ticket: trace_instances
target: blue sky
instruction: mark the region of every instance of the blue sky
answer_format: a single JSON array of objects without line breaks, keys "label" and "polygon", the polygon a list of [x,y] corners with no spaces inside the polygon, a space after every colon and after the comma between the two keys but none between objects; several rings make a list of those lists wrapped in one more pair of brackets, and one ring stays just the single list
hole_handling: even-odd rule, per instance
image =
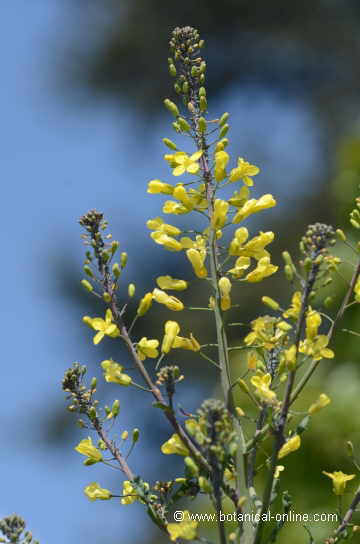
[{"label": "blue sky", "polygon": [[[159,202],[145,193],[148,179],[167,176],[167,171],[161,157],[164,152],[160,136],[172,136],[165,117],[140,137],[130,111],[115,112],[110,104],[72,101],[57,88],[55,73],[61,79],[62,63],[67,61],[60,56],[61,44],[69,38],[69,11],[66,3],[41,0],[30,2],[14,0],[2,5],[2,84],[0,90],[2,129],[1,157],[2,205],[1,247],[2,251],[2,361],[0,382],[2,443],[0,450],[0,466],[3,491],[0,495],[0,517],[15,511],[27,518],[30,527],[42,543],[60,544],[74,542],[92,544],[112,542],[116,529],[127,527],[128,542],[143,541],[141,526],[134,527],[134,518],[114,504],[91,504],[82,494],[82,487],[92,480],[102,477],[104,485],[109,476],[98,471],[95,476],[82,466],[77,454],[70,448],[50,447],[39,437],[50,405],[63,405],[58,383],[64,371],[72,361],[89,356],[91,348],[82,339],[84,333],[78,308],[64,292],[58,277],[67,273],[69,260],[80,275],[81,257],[77,219],[88,208],[97,207],[109,215],[124,246],[134,253],[153,250],[145,226],[146,219],[159,213]],[[319,162],[319,130],[311,113],[304,103],[278,96],[272,91],[260,88],[242,89],[232,88],[215,106],[216,114],[226,110],[233,112],[232,150],[263,166],[267,173],[261,175],[262,190],[286,196],[286,207],[308,189],[306,180]],[[140,277],[142,267],[133,265],[134,279]],[[87,312],[87,300],[84,296],[83,313]]]}]

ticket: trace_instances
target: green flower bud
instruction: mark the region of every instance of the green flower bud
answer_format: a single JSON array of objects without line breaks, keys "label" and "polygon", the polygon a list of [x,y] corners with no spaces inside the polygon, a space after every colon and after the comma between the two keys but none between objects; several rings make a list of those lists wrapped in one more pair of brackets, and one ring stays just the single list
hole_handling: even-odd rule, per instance
[{"label": "green flower bud", "polygon": [[97,378],[95,377],[93,377],[91,381],[90,388],[93,390],[95,390],[97,386]]},{"label": "green flower bud", "polygon": [[82,279],[81,282],[82,286],[87,290],[90,292],[94,291],[93,290],[93,287],[91,283],[87,280],[86,279]]},{"label": "green flower bud", "polygon": [[199,97],[203,96],[206,97],[206,91],[205,87],[200,87],[199,90]]},{"label": "green flower bud", "polygon": [[285,263],[293,268],[295,268],[292,258],[289,252],[287,251],[283,251],[282,253],[282,257]]},{"label": "green flower bud", "polygon": [[346,241],[346,236],[342,229],[337,229],[336,232],[336,234],[339,240],[344,241]]},{"label": "green flower bud", "polygon": [[354,228],[359,229],[360,229],[360,223],[359,223],[354,219],[351,218],[350,221],[351,224]]},{"label": "green flower bud", "polygon": [[308,274],[311,268],[312,264],[312,263],[311,259],[308,257],[307,256],[303,263],[304,270],[305,270]]},{"label": "green flower bud", "polygon": [[177,72],[176,68],[174,64],[170,64],[169,67],[169,73],[172,77],[176,77],[177,73]]},{"label": "green flower bud", "polygon": [[173,117],[177,117],[179,116],[179,112],[178,108],[175,103],[168,99],[165,99],[164,102],[165,107],[175,116]]},{"label": "green flower bud", "polygon": [[114,240],[111,245],[111,254],[114,255],[119,247],[120,245],[120,243],[119,242]]},{"label": "green flower bud", "polygon": [[201,476],[198,479],[198,483],[201,491],[204,493],[209,494],[212,492],[212,488],[210,483],[205,477]]},{"label": "green flower bud", "polygon": [[207,128],[207,126],[206,121],[204,117],[200,117],[198,121],[198,126],[201,133],[205,133]]},{"label": "green flower bud", "polygon": [[294,277],[294,273],[293,268],[289,265],[285,265],[284,270],[286,278],[289,281],[293,281]]},{"label": "green flower bud", "polygon": [[203,113],[204,112],[206,111],[208,106],[207,105],[207,101],[205,96],[200,96],[200,109]]},{"label": "green flower bud", "polygon": [[192,113],[195,113],[195,108],[192,102],[188,102],[187,106],[188,110]]},{"label": "green flower bud", "polygon": [[184,81],[182,86],[182,90],[183,94],[187,95],[189,91],[189,85],[187,81]]},{"label": "green flower bud", "polygon": [[130,283],[128,287],[128,293],[129,297],[133,297],[134,296],[136,287],[135,286],[133,283]]},{"label": "green flower bud", "polygon": [[238,379],[236,383],[245,393],[249,393],[249,389],[246,383],[243,379]]},{"label": "green flower bud", "polygon": [[228,121],[229,117],[229,113],[227,112],[226,112],[220,117],[219,122],[220,126],[222,126]]},{"label": "green flower bud", "polygon": [[106,251],[102,251],[101,256],[102,259],[104,263],[107,263],[108,262],[110,258],[110,254]]},{"label": "green flower bud", "polygon": [[199,469],[198,467],[192,458],[187,456],[187,457],[184,458],[184,462],[187,469],[191,476],[197,476],[199,473]]},{"label": "green flower bud", "polygon": [[120,410],[120,405],[119,400],[115,400],[113,403],[111,411],[112,412],[114,417],[115,417],[119,414]]},{"label": "green flower bud", "polygon": [[229,129],[229,125],[228,124],[224,124],[221,129],[220,132],[219,137],[222,138],[226,135]]},{"label": "green flower bud", "polygon": [[93,406],[91,406],[88,412],[88,415],[91,420],[94,420],[96,417],[97,416],[95,407]]},{"label": "green flower bud", "polygon": [[178,133],[182,131],[181,130],[180,126],[177,122],[173,122],[172,125],[173,129]]},{"label": "green flower bud", "polygon": [[204,61],[202,61],[200,65],[200,68],[199,69],[201,74],[204,75],[204,74],[206,70],[206,62]]},{"label": "green flower bud", "polygon": [[263,304],[267,305],[267,306],[276,311],[277,310],[279,309],[279,305],[276,301],[271,298],[267,296],[263,296],[261,300],[262,300]]},{"label": "green flower bud", "polygon": [[128,436],[129,434],[127,430],[126,430],[122,432],[121,437],[123,441],[124,439],[124,441],[128,439]]},{"label": "green flower bud", "polygon": [[88,265],[85,265],[83,268],[84,272],[90,277],[93,278],[94,276],[94,275],[91,269]]},{"label": "green flower bud", "polygon": [[133,429],[132,438],[134,445],[139,439],[140,432],[138,428],[134,428],[136,429]]},{"label": "green flower bud", "polygon": [[325,307],[327,307],[327,308],[331,306],[332,305],[334,301],[334,297],[330,296],[329,296],[325,298],[324,303]]},{"label": "green flower bud", "polygon": [[103,299],[106,303],[110,303],[111,301],[111,297],[109,293],[108,292],[104,292],[103,295]]},{"label": "green flower bud", "polygon": [[126,252],[122,252],[121,255],[120,263],[121,265],[121,269],[124,269],[126,266],[128,259],[128,254]]},{"label": "green flower bud", "polygon": [[163,142],[169,149],[177,151],[177,147],[175,143],[171,140],[167,138],[163,138]]},{"label": "green flower bud", "polygon": [[199,71],[197,67],[196,66],[192,66],[191,71],[191,75],[192,77],[196,77],[198,75]]},{"label": "green flower bud", "polygon": [[205,43],[206,42],[202,39],[201,39],[198,44],[199,48],[203,48]]},{"label": "green flower bud", "polygon": [[112,271],[116,279],[118,279],[120,277],[121,273],[121,271],[118,263],[114,263],[112,267]]},{"label": "green flower bud", "polygon": [[354,456],[354,447],[352,442],[351,441],[347,441],[345,445],[346,445],[347,456],[352,457]]},{"label": "green flower bud", "polygon": [[189,132],[191,127],[185,119],[181,117],[179,117],[178,122],[179,125],[181,130],[187,132]]}]

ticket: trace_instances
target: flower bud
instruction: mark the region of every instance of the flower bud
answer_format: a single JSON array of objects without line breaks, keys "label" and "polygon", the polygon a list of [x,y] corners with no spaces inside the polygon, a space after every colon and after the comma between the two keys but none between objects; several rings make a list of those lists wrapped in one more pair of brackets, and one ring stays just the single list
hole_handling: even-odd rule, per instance
[{"label": "flower bud", "polygon": [[120,411],[120,405],[119,400],[115,400],[113,403],[111,410],[112,413],[115,418],[119,413]]},{"label": "flower bud", "polygon": [[191,476],[197,476],[199,473],[199,469],[198,467],[192,458],[187,456],[187,457],[184,458],[184,462],[187,469]]},{"label": "flower bud", "polygon": [[267,305],[267,306],[276,311],[277,310],[279,309],[279,305],[276,301],[271,298],[267,296],[263,296],[261,300],[262,300],[263,304]]},{"label": "flower bud", "polygon": [[200,87],[199,90],[199,96],[203,96],[206,97],[206,89],[204,87]]},{"label": "flower bud", "polygon": [[112,270],[113,274],[117,280],[120,277],[121,273],[121,271],[118,263],[114,263],[112,267]]},{"label": "flower bud", "polygon": [[224,124],[221,129],[219,135],[220,139],[221,138],[225,137],[229,129],[229,125],[228,124]]},{"label": "flower bud", "polygon": [[97,386],[97,378],[95,377],[93,377],[91,381],[90,388],[93,390],[95,390]]},{"label": "flower bud", "polygon": [[178,117],[179,115],[179,111],[175,103],[168,99],[165,99],[164,102],[165,107],[175,116],[173,117]]},{"label": "flower bud", "polygon": [[242,390],[246,393],[249,393],[249,389],[247,384],[246,383],[243,379],[239,379],[238,378],[237,383]]},{"label": "flower bud", "polygon": [[122,252],[121,254],[121,258],[120,262],[122,270],[126,266],[128,259],[128,254],[126,252]]},{"label": "flower bud", "polygon": [[203,493],[210,494],[212,491],[212,487],[210,483],[204,476],[200,476],[198,479],[198,482],[200,489]]},{"label": "flower bud", "polygon": [[125,440],[123,441],[127,440],[129,434],[127,430],[125,430],[121,435],[122,440]]},{"label": "flower bud", "polygon": [[111,296],[108,292],[104,292],[103,295],[103,299],[106,303],[110,303],[111,301]]},{"label": "flower bud", "polygon": [[163,142],[169,149],[174,150],[175,150],[176,152],[177,148],[176,144],[169,139],[167,138],[163,138]]},{"label": "flower bud", "polygon": [[177,72],[176,68],[174,64],[170,64],[169,67],[169,73],[172,77],[176,77],[177,73]]},{"label": "flower bud", "polygon": [[130,283],[128,287],[128,295],[129,297],[133,297],[135,293],[136,288],[134,284],[132,283]]},{"label": "flower bud", "polygon": [[207,101],[205,96],[200,96],[200,111],[205,112],[207,109]]},{"label": "flower bud", "polygon": [[206,121],[204,117],[200,117],[198,121],[198,126],[201,133],[205,133],[207,128],[207,126]]},{"label": "flower bud", "polygon": [[87,280],[86,279],[82,279],[81,282],[82,286],[87,290],[90,292],[94,291],[93,290],[93,287],[91,283]]},{"label": "flower bud", "polygon": [[229,118],[229,114],[230,113],[226,112],[220,117],[219,122],[220,126],[222,126],[226,123]]},{"label": "flower bud", "polygon": [[189,132],[191,127],[185,119],[181,117],[179,117],[178,122],[179,125],[181,130],[187,132]]},{"label": "flower bud", "polygon": [[182,90],[183,94],[188,94],[189,90],[189,85],[187,81],[185,81],[182,86]]},{"label": "flower bud", "polygon": [[242,417],[245,416],[245,412],[239,407],[236,407],[235,410],[238,417]]},{"label": "flower bud", "polygon": [[113,256],[119,247],[120,245],[121,244],[117,241],[113,241],[111,245],[111,253]]},{"label": "flower bud", "polygon": [[284,270],[286,278],[289,281],[293,281],[294,277],[294,275],[293,268],[289,265],[285,265]]},{"label": "flower bud", "polygon": [[133,429],[132,438],[134,444],[138,441],[140,433],[140,432],[138,428],[134,428],[136,429]]},{"label": "flower bud", "polygon": [[94,275],[91,269],[88,265],[85,265],[83,268],[84,272],[90,277],[93,278],[94,276]]},{"label": "flower bud", "polygon": [[339,240],[344,241],[346,241],[346,236],[342,229],[337,229],[336,232],[336,234]]}]

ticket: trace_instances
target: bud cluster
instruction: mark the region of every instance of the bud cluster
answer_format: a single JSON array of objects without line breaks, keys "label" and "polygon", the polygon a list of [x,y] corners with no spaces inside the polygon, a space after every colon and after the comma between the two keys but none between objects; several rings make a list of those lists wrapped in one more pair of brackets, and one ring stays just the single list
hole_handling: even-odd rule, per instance
[{"label": "bud cluster", "polygon": [[[0,522],[0,532],[7,538],[9,542],[16,544],[39,544],[39,542],[34,540],[30,531],[24,532],[26,525],[25,521],[18,515],[14,514],[4,518]],[[0,542],[4,542],[6,541],[0,538]]]},{"label": "bud cluster", "polygon": [[321,255],[325,254],[328,247],[333,246],[336,242],[335,232],[332,226],[320,223],[316,223],[312,225],[309,225],[305,234],[302,238],[300,244],[300,248],[303,253],[312,260],[314,260]]},{"label": "bud cluster", "polygon": [[231,456],[235,455],[237,444],[230,414],[222,401],[214,399],[207,399],[202,404],[198,411],[199,418],[198,422],[204,438],[202,446],[205,452],[215,454],[216,458],[221,462],[225,461],[228,452]]},{"label": "bud cluster", "polygon": [[85,366],[75,362],[72,367],[66,371],[62,383],[62,387],[65,392],[69,394],[67,398],[72,403],[68,406],[68,410],[72,412],[78,412],[87,415],[91,419],[96,416],[96,406],[99,402],[93,400],[93,395],[96,390],[96,378],[93,378],[89,389],[83,385],[83,379],[87,370]]}]

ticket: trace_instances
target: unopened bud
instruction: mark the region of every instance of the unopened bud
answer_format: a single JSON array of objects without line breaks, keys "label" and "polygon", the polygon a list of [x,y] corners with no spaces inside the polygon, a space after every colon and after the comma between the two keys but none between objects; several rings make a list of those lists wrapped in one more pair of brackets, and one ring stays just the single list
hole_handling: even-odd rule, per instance
[{"label": "unopened bud", "polygon": [[167,138],[163,138],[163,142],[169,149],[177,151],[177,147],[175,143],[169,139]]},{"label": "unopened bud", "polygon": [[285,265],[284,270],[286,278],[288,281],[292,281],[294,277],[294,275],[293,268],[289,265]]},{"label": "unopened bud", "polygon": [[83,269],[86,274],[90,277],[93,278],[94,276],[93,272],[89,266],[88,265],[84,265]]},{"label": "unopened bud", "polygon": [[226,112],[220,117],[219,122],[220,126],[222,126],[226,123],[229,118],[229,114],[230,113]]},{"label": "unopened bud", "polygon": [[185,119],[181,117],[179,117],[178,122],[179,125],[181,130],[187,132],[189,132],[191,127]]},{"label": "unopened bud", "polygon": [[127,430],[125,430],[121,435],[122,440],[125,440],[123,441],[127,440],[129,434]]},{"label": "unopened bud", "polygon": [[112,270],[113,274],[117,280],[120,277],[121,273],[121,271],[118,263],[114,263],[112,267]]},{"label": "unopened bud", "polygon": [[207,101],[205,96],[200,96],[200,109],[203,113],[204,112],[207,110]]},{"label": "unopened bud", "polygon": [[119,242],[114,240],[111,245],[111,252],[113,256],[119,247],[120,245],[120,243]]},{"label": "unopened bud", "polygon": [[247,497],[246,496],[242,496],[238,499],[237,506],[240,510],[245,503],[246,503],[247,499]]},{"label": "unopened bud", "polygon": [[208,494],[212,492],[212,487],[209,481],[204,476],[200,476],[198,479],[199,486],[201,491],[204,493]]},{"label": "unopened bud", "polygon": [[90,388],[93,390],[95,390],[97,386],[97,378],[95,377],[93,377],[91,381]]},{"label": "unopened bud", "polygon": [[135,293],[136,288],[134,284],[132,283],[130,283],[128,287],[128,293],[129,297],[133,297]]},{"label": "unopened bud", "polygon": [[200,117],[198,121],[198,126],[201,133],[205,133],[207,128],[207,126],[206,121],[204,117]]},{"label": "unopened bud", "polygon": [[242,390],[246,393],[249,393],[249,389],[247,384],[246,383],[243,379],[239,379],[238,378],[237,383]]},{"label": "unopened bud", "polygon": [[173,117],[177,117],[179,116],[179,112],[178,108],[175,103],[168,99],[165,99],[164,102],[165,107],[175,116]]},{"label": "unopened bud", "polygon": [[267,296],[263,296],[261,300],[262,300],[263,304],[267,305],[267,306],[276,311],[277,310],[279,309],[279,305],[276,301],[271,298]]},{"label": "unopened bud", "polygon": [[108,292],[104,292],[103,295],[103,299],[106,303],[110,303],[111,301],[111,296]]},{"label": "unopened bud", "polygon": [[245,416],[245,412],[239,407],[236,407],[235,410],[238,417],[242,417]]},{"label": "unopened bud", "polygon": [[229,129],[229,125],[228,124],[224,124],[221,128],[219,136],[221,138],[225,137]]},{"label": "unopened bud", "polygon": [[121,269],[125,268],[128,260],[128,254],[126,252],[122,252],[121,255],[120,263],[121,265]]},{"label": "unopened bud", "polygon": [[133,429],[132,438],[134,444],[138,441],[140,433],[140,432],[138,428],[134,428],[136,429]]},{"label": "unopened bud", "polygon": [[112,407],[111,411],[114,417],[115,417],[119,414],[120,410],[120,405],[119,400],[115,400],[112,406]]},{"label": "unopened bud", "polygon": [[169,67],[169,73],[172,77],[176,77],[177,73],[177,72],[176,68],[174,64],[170,64]]},{"label": "unopened bud", "polygon": [[198,467],[192,458],[187,456],[187,457],[184,458],[184,461],[185,465],[191,476],[197,476],[199,473],[199,469]]},{"label": "unopened bud", "polygon": [[337,229],[336,232],[337,238],[342,241],[346,241],[346,236],[342,229]]},{"label": "unopened bud", "polygon": [[91,283],[87,280],[86,279],[82,279],[81,282],[82,286],[87,290],[90,292],[94,291],[93,290],[93,287]]}]

